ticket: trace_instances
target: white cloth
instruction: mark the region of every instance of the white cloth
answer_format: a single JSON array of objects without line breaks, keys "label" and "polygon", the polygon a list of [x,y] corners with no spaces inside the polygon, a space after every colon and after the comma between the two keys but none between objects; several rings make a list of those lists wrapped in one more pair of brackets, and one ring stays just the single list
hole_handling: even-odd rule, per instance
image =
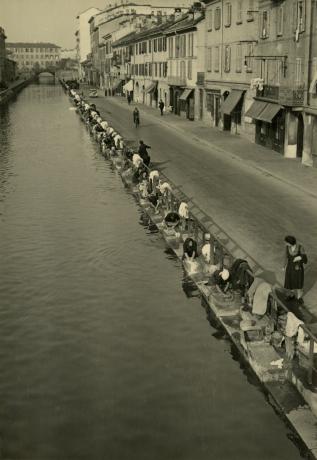
[{"label": "white cloth", "polygon": [[132,158],[133,165],[137,168],[141,165],[143,161],[139,154],[135,153]]},{"label": "white cloth", "polygon": [[285,333],[286,337],[293,337],[297,334],[299,326],[304,323],[300,320],[291,312],[288,312],[287,315],[287,319],[285,329]]},{"label": "white cloth", "polygon": [[298,328],[297,342],[299,345],[303,345],[305,340],[305,333],[304,329],[300,326]]},{"label": "white cloth", "polygon": [[171,192],[172,190],[170,184],[167,182],[165,182],[161,184],[160,183],[159,188],[162,194],[166,193],[170,191]]},{"label": "white cloth", "polygon": [[260,283],[256,289],[253,300],[252,309],[252,313],[255,314],[259,315],[263,315],[266,313],[267,307],[268,298],[269,294],[272,292],[272,286],[266,282],[265,281],[261,283]]},{"label": "white cloth", "polygon": [[205,262],[209,264],[211,259],[211,245],[209,242],[204,244],[201,251]]},{"label": "white cloth", "polygon": [[149,179],[152,180],[155,178],[153,177],[159,177],[159,172],[156,170],[154,170],[150,172],[149,175]]},{"label": "white cloth", "polygon": [[189,217],[189,213],[188,204],[185,202],[181,202],[180,206],[179,207],[178,213],[181,218],[188,219]]},{"label": "white cloth", "polygon": [[100,124],[104,130],[105,129],[108,127],[108,123],[106,121],[102,121]]}]

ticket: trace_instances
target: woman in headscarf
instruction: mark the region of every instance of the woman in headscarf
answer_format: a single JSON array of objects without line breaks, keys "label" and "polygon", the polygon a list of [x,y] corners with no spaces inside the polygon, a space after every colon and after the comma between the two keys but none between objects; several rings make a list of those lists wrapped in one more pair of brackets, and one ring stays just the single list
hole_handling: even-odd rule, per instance
[{"label": "woman in headscarf", "polygon": [[303,247],[297,242],[295,237],[290,235],[285,237],[286,251],[285,281],[284,286],[290,293],[288,297],[291,297],[295,295],[294,292],[295,290],[296,296],[300,303],[303,303],[302,296],[303,296],[304,274],[304,266],[307,262],[307,256]]}]

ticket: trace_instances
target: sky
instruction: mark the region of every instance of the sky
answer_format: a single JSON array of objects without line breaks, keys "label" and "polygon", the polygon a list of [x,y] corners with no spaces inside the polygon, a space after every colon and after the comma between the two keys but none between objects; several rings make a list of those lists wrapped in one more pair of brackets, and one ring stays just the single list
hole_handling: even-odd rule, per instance
[{"label": "sky", "polygon": [[[8,42],[15,42],[19,41],[24,42],[50,42],[67,49],[75,48],[76,18],[77,14],[91,7],[95,7],[103,9],[109,4],[120,3],[122,0],[0,0],[0,24],[5,30]],[[134,3],[146,3],[158,5],[175,6],[183,0],[133,0]]]}]

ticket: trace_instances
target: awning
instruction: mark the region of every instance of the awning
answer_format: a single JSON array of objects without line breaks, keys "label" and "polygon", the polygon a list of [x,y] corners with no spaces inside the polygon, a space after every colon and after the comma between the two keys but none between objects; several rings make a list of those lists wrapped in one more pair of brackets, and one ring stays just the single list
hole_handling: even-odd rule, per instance
[{"label": "awning", "polygon": [[156,88],[158,83],[157,81],[153,81],[145,88],[144,92],[147,93],[152,93]]},{"label": "awning", "polygon": [[133,91],[133,80],[129,80],[123,87],[124,90],[127,91]]},{"label": "awning", "polygon": [[255,118],[253,119],[258,119],[258,117],[267,105],[267,103],[263,101],[255,100],[251,106],[247,111],[245,114],[246,117]]},{"label": "awning", "polygon": [[179,99],[184,101],[188,100],[187,99],[191,94],[193,90],[193,89],[186,88],[181,95]]},{"label": "awning", "polygon": [[259,120],[269,123],[271,123],[273,119],[283,107],[278,104],[271,103],[267,103],[266,107],[264,109],[257,118]]},{"label": "awning", "polygon": [[232,90],[225,100],[222,106],[222,108],[223,114],[230,115],[234,110],[238,104],[240,100],[243,95],[243,91],[239,90]]},{"label": "awning", "polygon": [[120,79],[116,81],[115,82],[112,87],[112,89],[113,91],[117,89],[120,85],[121,83],[122,85],[122,80]]}]

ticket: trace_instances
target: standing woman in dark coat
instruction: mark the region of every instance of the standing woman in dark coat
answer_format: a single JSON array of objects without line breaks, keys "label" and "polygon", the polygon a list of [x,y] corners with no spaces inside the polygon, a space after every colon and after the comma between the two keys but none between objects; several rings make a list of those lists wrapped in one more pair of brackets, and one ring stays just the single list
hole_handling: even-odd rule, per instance
[{"label": "standing woman in dark coat", "polygon": [[296,291],[296,296],[300,303],[303,303],[302,296],[303,296],[304,276],[304,266],[307,262],[307,257],[304,249],[301,245],[297,243],[295,236],[286,236],[284,240],[286,244],[286,259],[285,276],[285,280],[284,287],[289,291]]}]

